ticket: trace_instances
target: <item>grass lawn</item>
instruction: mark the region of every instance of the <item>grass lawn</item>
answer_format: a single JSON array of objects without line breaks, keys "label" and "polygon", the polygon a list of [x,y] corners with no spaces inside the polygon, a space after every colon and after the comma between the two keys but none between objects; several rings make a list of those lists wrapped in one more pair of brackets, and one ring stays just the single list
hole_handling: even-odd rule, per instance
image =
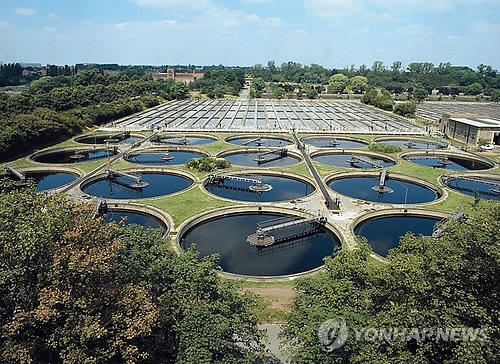
[{"label": "grass lawn", "polygon": [[317,171],[321,177],[325,177],[333,173],[342,172],[346,172],[350,170],[346,168],[336,167],[313,161],[313,163]]},{"label": "grass lawn", "polygon": [[163,210],[171,216],[177,227],[186,220],[200,213],[218,208],[241,205],[241,204],[234,203],[215,198],[201,191],[200,186],[197,186],[177,195],[155,198],[157,199],[137,201],[137,203],[141,203],[145,205],[153,206]]},{"label": "grass lawn", "polygon": [[276,167],[270,169],[272,170],[281,171],[293,173],[305,176],[306,177],[312,177],[307,166],[305,162],[301,162],[295,165],[280,167]]},{"label": "grass lawn", "polygon": [[445,170],[438,168],[435,169],[431,167],[419,165],[415,163],[409,162],[401,159],[398,165],[393,167],[389,168],[389,171],[401,174],[415,177],[420,178],[426,180],[435,184],[439,176],[446,173],[452,173],[457,171],[453,170]]}]

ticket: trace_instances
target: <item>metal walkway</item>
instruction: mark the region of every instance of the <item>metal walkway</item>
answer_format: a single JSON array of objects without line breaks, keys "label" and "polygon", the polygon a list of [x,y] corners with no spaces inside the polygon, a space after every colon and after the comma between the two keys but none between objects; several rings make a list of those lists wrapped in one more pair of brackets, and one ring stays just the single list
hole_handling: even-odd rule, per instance
[{"label": "metal walkway", "polygon": [[302,155],[304,160],[308,167],[315,180],[318,187],[323,195],[327,209],[332,210],[340,210],[339,202],[332,199],[322,180],[308,155],[305,150],[304,146],[293,131],[292,136]]},{"label": "metal walkway", "polygon": [[267,247],[282,241],[287,241],[291,238],[305,236],[305,233],[309,234],[309,232],[304,232],[296,233],[277,239],[268,233],[300,225],[304,225],[308,224],[317,227],[326,224],[327,218],[323,216],[314,216],[316,217],[296,219],[295,217],[283,217],[264,221],[257,224],[256,233],[252,234],[247,237],[247,242],[252,245],[259,247]]},{"label": "metal walkway", "polygon": [[462,212],[458,211],[448,217],[444,219],[435,225],[432,233],[432,237],[434,238],[438,238],[442,236],[448,229],[450,224],[456,221],[460,221],[468,219],[467,215]]},{"label": "metal walkway", "polygon": [[383,168],[383,166],[368,159],[363,157],[352,155],[351,160],[348,160],[349,163],[353,164],[358,162],[359,161],[370,165],[376,168]]},{"label": "metal walkway", "polygon": [[[288,155],[288,152],[286,148],[280,148],[282,149],[268,151],[260,154],[256,157],[253,160],[257,162],[257,164],[261,164],[270,163],[270,162],[284,158]],[[265,159],[264,156],[270,155],[273,154],[276,156]]]},{"label": "metal walkway", "polygon": [[26,180],[26,176],[24,172],[21,171],[14,167],[5,167],[4,169],[6,173],[16,176],[20,181],[24,181]]}]

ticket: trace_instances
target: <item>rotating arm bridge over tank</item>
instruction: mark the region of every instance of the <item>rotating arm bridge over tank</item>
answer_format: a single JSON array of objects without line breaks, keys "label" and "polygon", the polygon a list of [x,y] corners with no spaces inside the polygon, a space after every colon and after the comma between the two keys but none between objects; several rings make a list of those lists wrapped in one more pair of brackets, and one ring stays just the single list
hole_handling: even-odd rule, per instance
[{"label": "rotating arm bridge over tank", "polygon": [[130,132],[128,131],[123,131],[109,136],[107,139],[104,139],[104,142],[113,143],[115,143],[126,139],[130,137]]},{"label": "rotating arm bridge over tank", "polygon": [[5,167],[4,169],[7,174],[12,175],[18,178],[21,182],[25,182],[26,181],[26,177],[25,173],[21,171],[14,167]]},{"label": "rotating arm bridge over tank", "polygon": [[385,185],[386,182],[389,174],[386,169],[382,169],[379,175],[379,184],[375,186],[372,187],[373,190],[378,192],[381,193],[388,193],[393,192],[391,188]]},{"label": "rotating arm bridge over tank", "polygon": [[[69,157],[72,159],[83,159],[91,153],[103,152],[112,153],[117,153],[118,149],[115,145],[114,147],[110,148],[106,147],[95,148],[83,149],[77,149],[74,154]],[[96,158],[87,157],[87,160],[95,159]]]},{"label": "rotating arm bridge over tank", "polygon": [[135,189],[142,189],[150,185],[149,184],[148,182],[142,181],[142,177],[139,175],[127,172],[116,170],[108,169],[106,172],[108,178],[115,179],[116,181],[116,176],[123,177],[136,181],[130,184],[124,183],[119,183],[124,186]]},{"label": "rotating arm bridge over tank", "polygon": [[432,233],[432,237],[434,238],[438,238],[442,236],[449,228],[450,224],[456,221],[460,221],[467,220],[468,216],[462,212],[461,211],[457,211],[451,215],[435,225]]},{"label": "rotating arm bridge over tank", "polygon": [[301,237],[309,235],[312,231],[306,231],[296,234],[286,236],[276,240],[275,237],[269,234],[272,232],[289,228],[299,225],[303,225],[308,224],[314,227],[313,231],[319,226],[325,225],[327,221],[327,218],[323,216],[313,216],[315,217],[297,219],[290,217],[284,217],[268,220],[257,224],[256,233],[252,234],[247,237],[247,242],[252,245],[259,247],[266,247],[275,244],[293,239],[297,239]]},{"label": "rotating arm bridge over tank", "polygon": [[[265,152],[260,154],[256,157],[254,159],[259,165],[262,164],[268,163],[285,157],[289,154],[286,148],[280,148],[282,149],[273,150]],[[267,159],[266,156],[270,156]]]},{"label": "rotating arm bridge over tank", "polygon": [[351,159],[347,160],[350,164],[354,164],[360,162],[366,163],[366,164],[370,165],[375,168],[383,168],[383,166],[368,159],[360,156],[352,155]]},{"label": "rotating arm bridge over tank", "polygon": [[[500,195],[500,181],[487,180],[483,178],[477,177],[457,176],[443,175],[442,178],[443,183],[447,184],[450,181],[454,180],[471,182],[483,184],[492,186],[489,191],[482,191],[481,193],[486,195],[495,196]],[[464,187],[455,186],[454,188],[460,191],[474,192],[478,191],[473,189]]]},{"label": "rotating arm bridge over tank", "polygon": [[247,189],[252,192],[257,192],[259,193],[269,191],[272,189],[272,185],[262,183],[262,179],[255,179],[244,177],[235,176],[220,174],[210,174],[207,182],[212,185],[223,184],[224,180],[233,180],[242,182],[246,182],[251,184]]}]

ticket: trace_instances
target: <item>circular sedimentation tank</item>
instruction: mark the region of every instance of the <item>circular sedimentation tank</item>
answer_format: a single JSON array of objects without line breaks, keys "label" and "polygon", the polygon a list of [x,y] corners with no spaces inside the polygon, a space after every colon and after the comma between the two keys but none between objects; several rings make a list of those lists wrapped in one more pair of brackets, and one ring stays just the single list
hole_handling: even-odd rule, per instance
[{"label": "circular sedimentation tank", "polygon": [[500,176],[472,174],[468,174],[466,175],[445,175],[441,177],[441,181],[448,187],[458,192],[475,197],[476,195],[483,199],[500,201]]},{"label": "circular sedimentation tank", "polygon": [[361,169],[380,168],[390,167],[396,164],[396,160],[390,157],[380,154],[367,152],[363,153],[356,152],[345,150],[341,151],[327,152],[323,151],[311,154],[311,158],[315,161],[325,164],[338,167],[347,168],[357,168]]},{"label": "circular sedimentation tank", "polygon": [[284,149],[277,148],[273,149],[266,148],[260,150],[256,149],[242,150],[244,151],[236,150],[219,153],[218,157],[224,158],[230,161],[233,165],[264,168],[269,167],[278,167],[296,164],[301,161],[301,157]]},{"label": "circular sedimentation tank", "polygon": [[366,238],[374,253],[383,257],[387,257],[389,250],[399,246],[400,238],[407,233],[412,233],[418,236],[419,235],[431,236],[434,228],[436,224],[446,217],[446,214],[437,212],[412,210],[412,212],[406,212],[399,210],[386,210],[384,211],[366,215],[357,220],[354,224],[353,229],[355,234]]},{"label": "circular sedimentation tank", "polygon": [[435,152],[421,153],[412,152],[400,155],[406,160],[413,163],[434,168],[461,170],[486,170],[494,167],[495,163],[484,158],[468,155],[456,153],[449,153]]},{"label": "circular sedimentation tank", "polygon": [[118,150],[112,147],[108,148],[104,147],[101,148],[97,147],[85,148],[57,149],[44,151],[33,154],[30,159],[36,162],[51,164],[64,164],[81,163],[90,161],[101,160],[111,157],[118,154]]},{"label": "circular sedimentation tank", "polygon": [[167,223],[160,218],[149,213],[128,208],[119,208],[121,207],[113,208],[108,207],[102,215],[104,221],[108,223],[113,222],[121,226],[125,226],[129,225],[134,224],[142,226],[146,228],[150,228],[161,229],[164,235],[168,234],[169,228]]},{"label": "circular sedimentation tank", "polygon": [[65,169],[46,170],[42,169],[17,169],[25,174],[26,180],[24,181],[20,180],[17,176],[5,173],[1,175],[12,179],[18,186],[26,186],[29,180],[33,180],[37,187],[38,192],[59,188],[68,184],[74,181],[79,177],[79,173],[73,170]]},{"label": "circular sedimentation tank", "polygon": [[434,140],[411,138],[384,137],[379,138],[375,138],[374,142],[392,145],[402,148],[413,149],[423,149],[430,150],[443,149],[448,147],[448,145]]},{"label": "circular sedimentation tank", "polygon": [[226,142],[236,145],[242,145],[250,147],[285,147],[293,142],[289,139],[284,137],[276,136],[268,136],[248,135],[242,135],[238,136],[232,136],[225,139]]},{"label": "circular sedimentation tank", "polygon": [[92,134],[76,137],[73,141],[84,144],[101,145],[109,143],[112,144],[131,144],[142,140],[143,138],[139,136],[127,134],[128,135],[122,135],[122,133],[101,133],[97,134]]},{"label": "circular sedimentation tank", "polygon": [[[238,174],[220,174],[215,178],[208,177],[203,184],[205,189],[212,194],[228,199],[249,202],[275,202],[293,200],[307,196],[313,193],[315,189],[312,183],[302,177],[289,174],[283,174],[279,175],[275,174],[250,173]],[[230,179],[234,177],[238,179]]]},{"label": "circular sedimentation tank", "polygon": [[309,145],[320,148],[335,148],[342,149],[361,148],[366,146],[370,143],[361,139],[353,138],[341,137],[329,136],[331,137],[323,136],[304,137],[303,140],[304,142]]},{"label": "circular sedimentation tank", "polygon": [[400,204],[420,204],[435,201],[443,195],[442,189],[428,182],[418,179],[389,173],[384,185],[387,192],[382,193],[377,190],[380,185],[380,173],[351,173],[340,174],[327,178],[327,185],[335,192],[353,198],[367,201],[383,203]]},{"label": "circular sedimentation tank", "polygon": [[[102,174],[94,177],[82,184],[81,189],[86,194],[106,199],[142,199],[173,194],[184,190],[188,188],[194,183],[194,179],[186,174],[179,172],[155,170],[124,170],[123,172],[129,175],[114,174]],[[134,187],[143,183],[145,187]],[[139,181],[135,178],[129,176],[139,177]]]},{"label": "circular sedimentation tank", "polygon": [[144,164],[151,164],[178,165],[185,164],[192,159],[200,158],[207,155],[201,152],[189,150],[165,149],[146,149],[144,150],[137,150],[124,154],[123,158],[131,163]]},{"label": "circular sedimentation tank", "polygon": [[217,140],[216,138],[210,136],[200,135],[188,135],[190,136],[182,135],[169,135],[161,134],[154,138],[150,141],[157,144],[177,146],[196,145],[201,145],[211,143]]},{"label": "circular sedimentation tank", "polygon": [[[247,241],[249,235],[256,233],[257,224],[275,219],[284,218],[298,219],[302,217],[288,213],[265,211],[248,211],[240,212],[223,213],[219,216],[201,217],[189,223],[181,230],[179,244],[182,249],[189,249],[194,243],[201,256],[205,256],[216,253],[220,256],[220,266],[224,272],[237,275],[260,277],[274,277],[294,275],[314,270],[323,265],[323,259],[327,256],[331,256],[341,241],[337,234],[326,226],[318,226],[314,228],[304,225],[298,225],[270,233],[273,237],[275,244],[265,247],[258,247],[251,244]],[[224,239],[220,239],[223,234]]]}]

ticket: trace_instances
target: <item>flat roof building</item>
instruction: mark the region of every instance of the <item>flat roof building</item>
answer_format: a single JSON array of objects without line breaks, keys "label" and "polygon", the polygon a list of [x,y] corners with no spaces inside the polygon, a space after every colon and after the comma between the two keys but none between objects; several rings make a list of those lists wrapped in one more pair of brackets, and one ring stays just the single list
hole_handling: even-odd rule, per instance
[{"label": "flat roof building", "polygon": [[441,131],[450,138],[464,143],[470,145],[478,145],[480,139],[488,140],[488,143],[500,144],[500,120],[488,118],[488,116],[476,114],[443,114],[441,121]]}]

